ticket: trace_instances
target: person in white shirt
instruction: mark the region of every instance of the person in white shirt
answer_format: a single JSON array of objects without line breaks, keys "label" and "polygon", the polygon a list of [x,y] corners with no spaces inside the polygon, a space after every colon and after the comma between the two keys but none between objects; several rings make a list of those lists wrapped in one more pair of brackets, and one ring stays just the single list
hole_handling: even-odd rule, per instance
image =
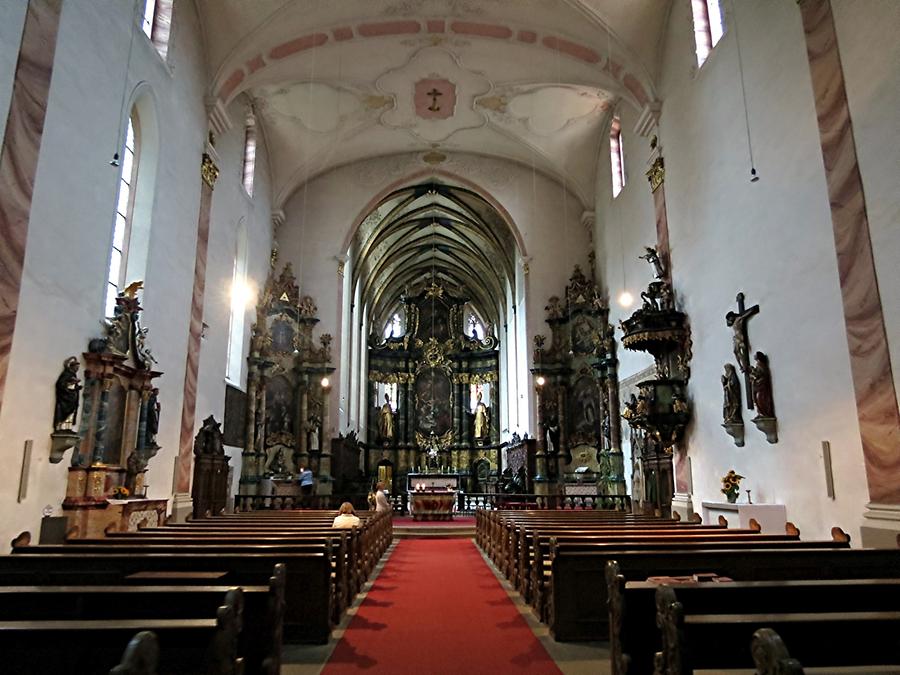
[{"label": "person in white shirt", "polygon": [[348,529],[360,526],[361,522],[360,518],[355,515],[353,505],[349,502],[343,502],[339,509],[339,515],[334,519],[333,528]]},{"label": "person in white shirt", "polygon": [[391,512],[391,505],[384,491],[385,487],[385,483],[383,481],[379,481],[376,486],[375,502],[376,506],[376,512]]}]

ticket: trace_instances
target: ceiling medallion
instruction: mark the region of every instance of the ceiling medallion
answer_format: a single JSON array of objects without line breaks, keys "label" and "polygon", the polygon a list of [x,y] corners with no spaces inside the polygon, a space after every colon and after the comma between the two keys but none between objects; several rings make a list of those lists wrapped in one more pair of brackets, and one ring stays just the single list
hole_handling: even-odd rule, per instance
[{"label": "ceiling medallion", "polygon": [[444,290],[442,286],[432,281],[431,285],[426,289],[425,298],[440,298],[443,296]]},{"label": "ceiling medallion", "polygon": [[456,102],[456,85],[445,78],[426,78],[416,82],[414,93],[414,105],[417,116],[424,119],[447,119],[454,114]]}]

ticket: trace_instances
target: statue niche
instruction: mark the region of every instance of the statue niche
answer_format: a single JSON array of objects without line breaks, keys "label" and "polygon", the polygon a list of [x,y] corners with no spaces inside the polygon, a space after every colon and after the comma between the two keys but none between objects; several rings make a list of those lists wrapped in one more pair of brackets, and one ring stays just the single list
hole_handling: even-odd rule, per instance
[{"label": "statue niche", "polygon": [[415,291],[407,291],[400,300],[407,330],[398,336],[393,329],[382,339],[375,332],[370,336],[368,382],[369,422],[366,435],[364,466],[369,477],[375,476],[378,461],[390,461],[394,468],[395,481],[419,470],[458,473],[470,490],[496,479],[500,470],[499,432],[492,420],[498,401],[499,352],[497,339],[488,328],[483,338],[465,327],[468,299],[451,293],[431,278]]}]

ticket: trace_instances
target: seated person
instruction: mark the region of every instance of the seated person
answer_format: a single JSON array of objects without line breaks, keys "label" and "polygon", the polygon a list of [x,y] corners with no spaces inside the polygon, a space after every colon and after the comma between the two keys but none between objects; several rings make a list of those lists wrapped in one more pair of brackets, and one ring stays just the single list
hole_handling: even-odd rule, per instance
[{"label": "seated person", "polygon": [[348,529],[360,526],[361,522],[360,518],[355,515],[353,505],[349,502],[343,502],[340,507],[338,516],[334,519],[333,528]]}]

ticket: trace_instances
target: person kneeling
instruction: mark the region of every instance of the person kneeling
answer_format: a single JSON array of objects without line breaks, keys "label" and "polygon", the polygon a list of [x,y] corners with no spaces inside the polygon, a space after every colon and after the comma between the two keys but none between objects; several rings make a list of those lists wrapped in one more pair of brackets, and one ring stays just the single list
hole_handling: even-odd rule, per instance
[{"label": "person kneeling", "polygon": [[333,528],[348,529],[360,526],[361,522],[360,518],[355,515],[353,505],[349,502],[343,502],[339,509],[339,515],[334,519]]}]

